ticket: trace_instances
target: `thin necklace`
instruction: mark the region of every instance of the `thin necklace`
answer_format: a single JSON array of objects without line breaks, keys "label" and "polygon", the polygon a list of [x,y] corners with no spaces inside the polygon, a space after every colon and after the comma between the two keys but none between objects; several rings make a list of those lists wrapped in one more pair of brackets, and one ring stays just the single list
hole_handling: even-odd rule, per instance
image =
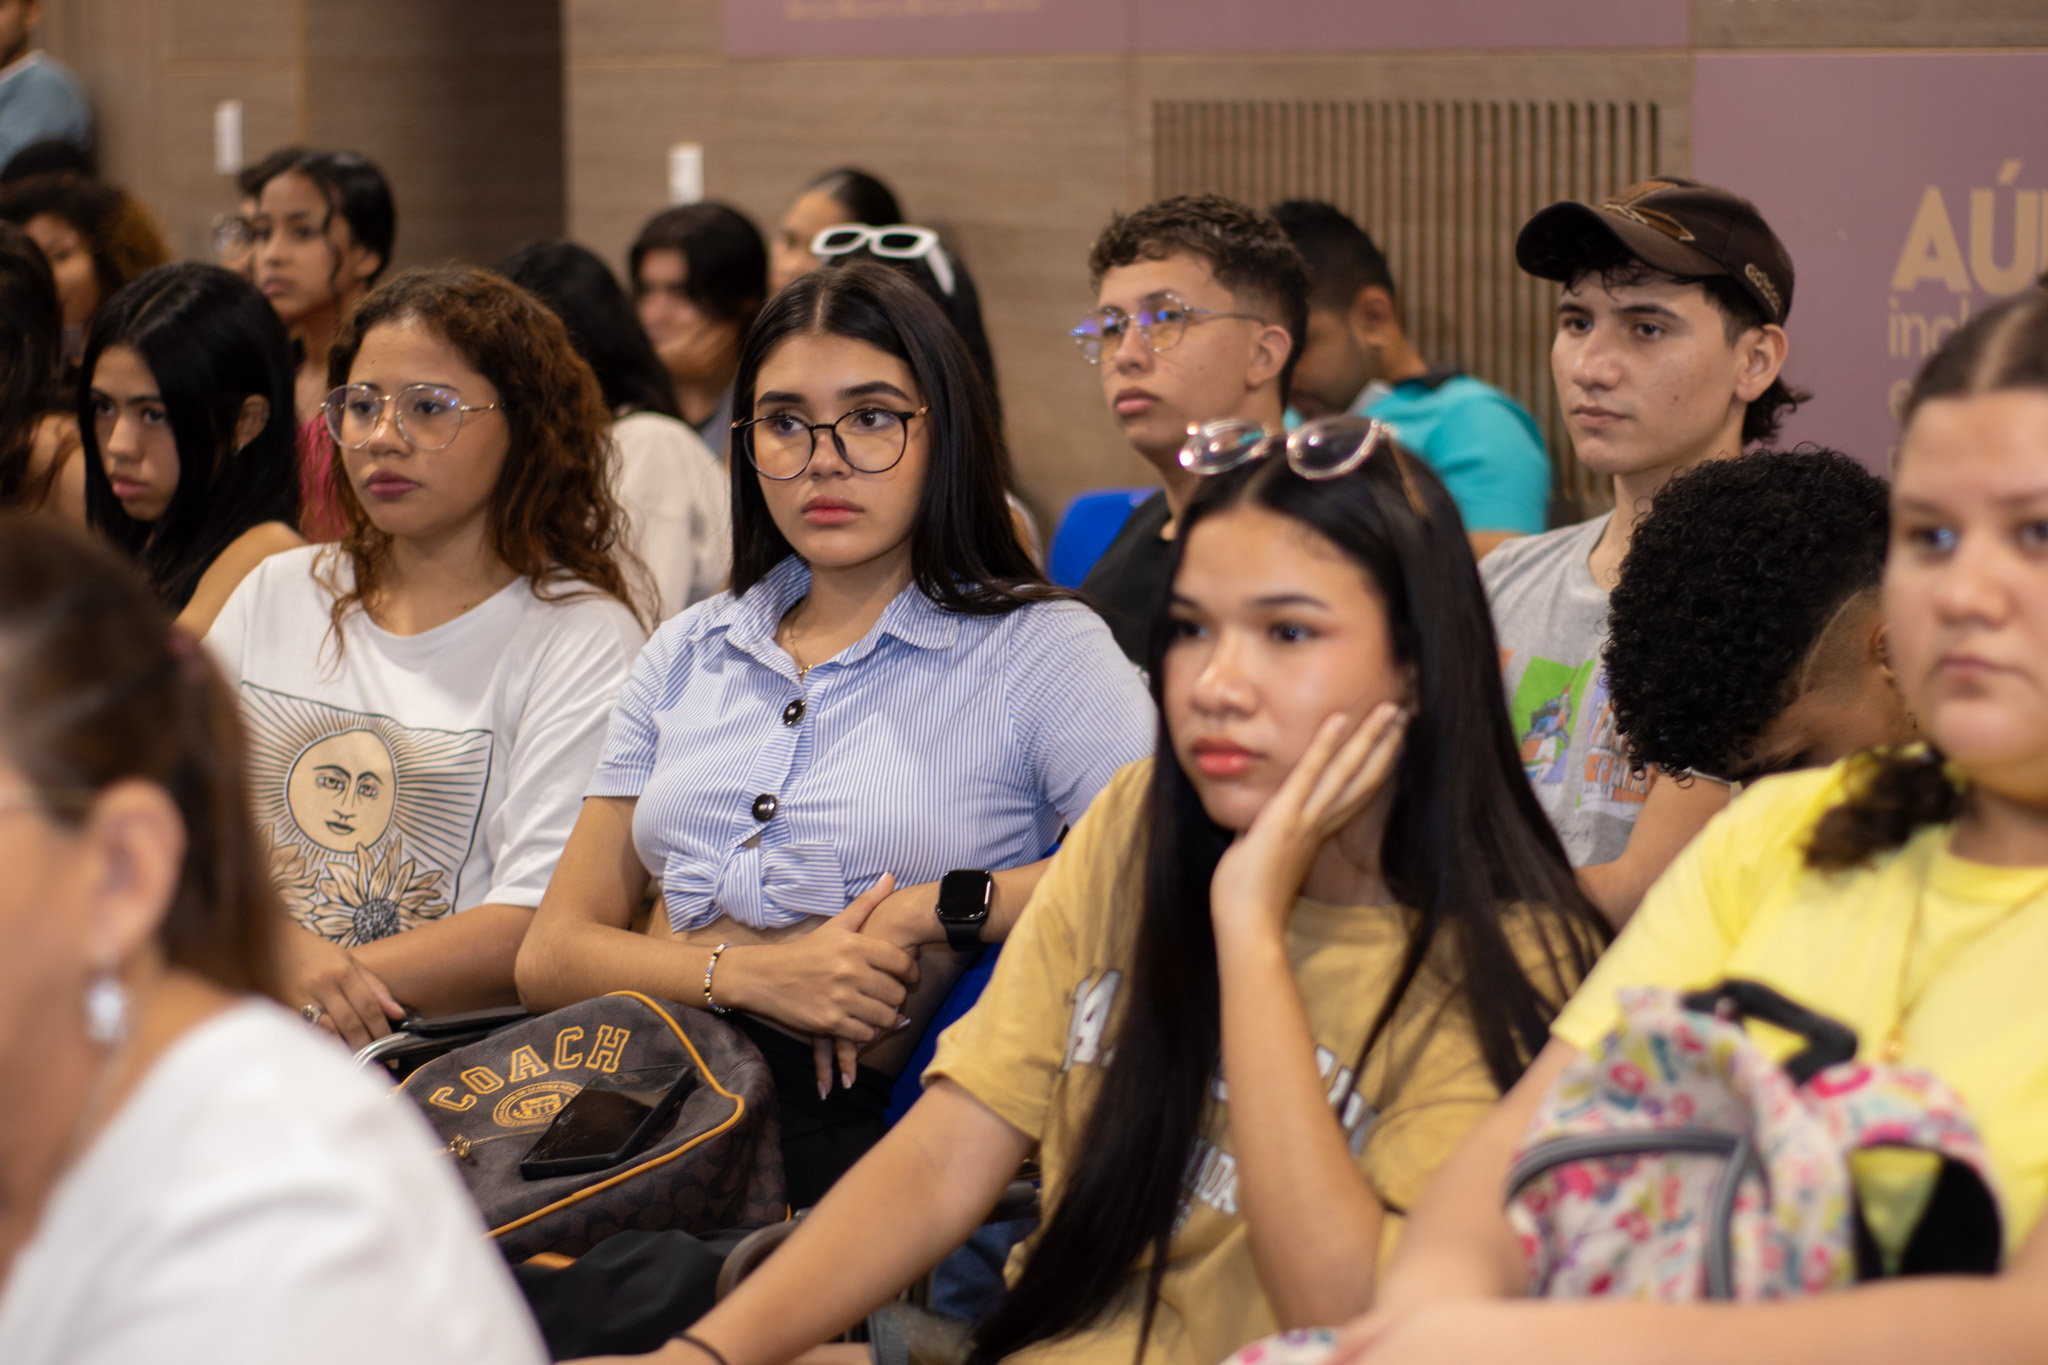
[{"label": "thin necklace", "polygon": [[805,663],[799,655],[795,646],[795,637],[794,616],[807,598],[793,605],[781,623],[784,636],[784,648],[797,668],[797,681],[802,684],[811,670],[811,665]]}]

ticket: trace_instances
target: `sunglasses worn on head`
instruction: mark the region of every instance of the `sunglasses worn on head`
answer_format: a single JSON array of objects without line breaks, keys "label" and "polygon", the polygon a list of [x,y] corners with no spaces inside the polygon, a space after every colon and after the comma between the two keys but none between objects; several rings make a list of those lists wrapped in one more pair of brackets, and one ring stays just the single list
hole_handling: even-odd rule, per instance
[{"label": "sunglasses worn on head", "polygon": [[902,224],[878,227],[859,224],[840,224],[821,230],[810,243],[811,255],[826,259],[866,249],[875,256],[895,260],[925,260],[942,291],[950,298],[955,291],[955,277],[948,256],[940,245],[937,234],[929,228]]},{"label": "sunglasses worn on head", "polygon": [[1229,418],[1191,427],[1177,458],[1182,467],[1201,476],[1218,475],[1280,450],[1294,473],[1309,481],[1336,479],[1363,466],[1367,460],[1384,449],[1394,461],[1410,506],[1417,516],[1427,521],[1427,514],[1406,468],[1391,429],[1380,420],[1345,413],[1313,419],[1289,431],[1270,429],[1255,421]]}]

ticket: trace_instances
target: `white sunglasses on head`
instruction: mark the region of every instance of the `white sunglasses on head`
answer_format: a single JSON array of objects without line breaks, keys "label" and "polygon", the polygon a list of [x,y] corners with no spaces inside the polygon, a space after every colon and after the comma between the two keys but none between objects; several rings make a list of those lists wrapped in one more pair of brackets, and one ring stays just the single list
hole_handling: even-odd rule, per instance
[{"label": "white sunglasses on head", "polygon": [[874,256],[899,260],[925,259],[942,291],[950,298],[954,293],[955,277],[949,260],[933,230],[924,227],[900,224],[880,227],[850,223],[828,227],[816,234],[810,244],[811,255],[827,259],[866,248]]}]

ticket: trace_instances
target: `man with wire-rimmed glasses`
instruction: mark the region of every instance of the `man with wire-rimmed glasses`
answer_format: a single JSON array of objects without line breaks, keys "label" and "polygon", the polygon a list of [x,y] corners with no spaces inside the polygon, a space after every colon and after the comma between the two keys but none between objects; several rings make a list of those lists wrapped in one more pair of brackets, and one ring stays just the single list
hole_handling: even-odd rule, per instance
[{"label": "man with wire-rimmed glasses", "polygon": [[1170,198],[1113,219],[1094,245],[1089,263],[1098,303],[1071,331],[1082,358],[1099,368],[1106,404],[1131,445],[1159,474],[1163,488],[1134,512],[1082,583],[1082,591],[1104,616],[1124,653],[1142,664],[1152,619],[1162,603],[1170,571],[1175,524],[1198,479],[1177,458],[1192,426],[1222,421],[1245,422],[1276,430],[1281,426],[1289,379],[1307,322],[1307,281],[1299,254],[1271,218],[1218,195]]}]

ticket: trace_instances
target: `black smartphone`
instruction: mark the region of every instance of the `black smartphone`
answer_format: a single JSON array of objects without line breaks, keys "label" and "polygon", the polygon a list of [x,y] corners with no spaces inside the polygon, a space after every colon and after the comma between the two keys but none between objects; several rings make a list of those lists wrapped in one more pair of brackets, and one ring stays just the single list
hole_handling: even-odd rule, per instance
[{"label": "black smartphone", "polygon": [[521,1175],[528,1181],[598,1171],[623,1163],[650,1144],[696,1082],[695,1069],[685,1064],[601,1075],[566,1103],[520,1163]]}]

